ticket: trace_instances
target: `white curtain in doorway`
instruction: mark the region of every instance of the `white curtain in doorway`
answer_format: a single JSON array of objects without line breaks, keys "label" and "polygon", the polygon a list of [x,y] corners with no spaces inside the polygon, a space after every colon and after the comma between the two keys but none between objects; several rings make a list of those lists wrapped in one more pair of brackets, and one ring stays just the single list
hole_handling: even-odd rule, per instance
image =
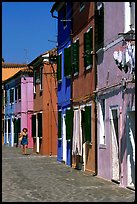
[{"label": "white curtain in doorway", "polygon": [[75,156],[76,154],[82,156],[82,134],[81,119],[81,111],[79,108],[78,110],[74,110],[74,114],[73,125],[73,137],[72,152]]}]

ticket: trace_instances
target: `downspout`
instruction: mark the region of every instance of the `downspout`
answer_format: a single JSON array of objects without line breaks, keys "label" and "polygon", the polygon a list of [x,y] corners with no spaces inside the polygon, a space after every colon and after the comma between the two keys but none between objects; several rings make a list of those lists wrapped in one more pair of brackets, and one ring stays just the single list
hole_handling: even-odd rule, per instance
[{"label": "downspout", "polygon": [[[96,52],[95,37],[95,33],[96,21],[95,23],[96,17],[96,2],[94,2],[94,26],[93,33],[94,31],[93,36],[94,36],[93,39],[93,59],[94,75],[94,90],[96,90],[97,84],[97,66],[96,62],[97,58]],[[96,97],[97,99],[97,93],[93,93],[95,94],[94,97],[94,102],[95,108],[94,106],[95,113],[94,111],[95,115],[94,114],[95,118],[95,171],[94,176],[98,175],[97,174],[97,161],[98,163],[97,156],[97,150],[98,152],[97,143],[97,102]]]}]

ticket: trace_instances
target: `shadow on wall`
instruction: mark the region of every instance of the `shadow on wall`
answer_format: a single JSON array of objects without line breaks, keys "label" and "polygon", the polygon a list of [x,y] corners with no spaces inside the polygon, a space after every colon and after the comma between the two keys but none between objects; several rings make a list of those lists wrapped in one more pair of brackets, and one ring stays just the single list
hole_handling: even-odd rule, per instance
[{"label": "shadow on wall", "polygon": [[123,92],[122,96],[123,100],[123,104],[126,99],[125,96],[127,94],[132,94],[132,97],[127,106],[125,114],[125,118],[123,124],[124,127],[121,140],[120,143],[121,147],[120,150],[121,148],[120,157],[120,163],[124,162],[123,161],[126,150],[127,150],[127,152],[126,159],[129,156],[130,163],[131,167],[130,166],[131,170],[131,177],[132,181],[131,181],[135,186],[135,168],[134,153],[133,146],[131,146],[135,144],[135,133],[133,129],[135,128],[132,129],[133,133],[133,137],[132,139],[134,139],[134,144],[132,144],[131,140],[131,131],[128,124],[129,124],[129,120],[126,116],[128,112],[129,109],[130,111],[133,105],[135,94],[135,88],[129,88],[124,92]]}]

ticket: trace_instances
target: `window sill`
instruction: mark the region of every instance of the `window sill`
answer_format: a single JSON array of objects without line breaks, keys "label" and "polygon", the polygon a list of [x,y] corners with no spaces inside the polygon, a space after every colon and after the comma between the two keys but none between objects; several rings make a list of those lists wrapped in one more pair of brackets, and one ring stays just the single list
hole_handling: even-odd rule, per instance
[{"label": "window sill", "polygon": [[64,76],[67,78],[71,78],[71,75],[67,75],[69,76]]},{"label": "window sill", "polygon": [[72,75],[74,75],[74,77],[78,76],[78,74],[80,73],[76,72]]},{"label": "window sill", "polygon": [[106,144],[100,144],[99,147],[99,149],[106,149]]},{"label": "window sill", "polygon": [[62,138],[58,138],[58,140],[62,140]]},{"label": "window sill", "polygon": [[62,83],[62,79],[57,81],[59,82],[57,83]]},{"label": "window sill", "polygon": [[88,65],[85,69],[85,71],[86,71],[92,68],[92,65]]}]

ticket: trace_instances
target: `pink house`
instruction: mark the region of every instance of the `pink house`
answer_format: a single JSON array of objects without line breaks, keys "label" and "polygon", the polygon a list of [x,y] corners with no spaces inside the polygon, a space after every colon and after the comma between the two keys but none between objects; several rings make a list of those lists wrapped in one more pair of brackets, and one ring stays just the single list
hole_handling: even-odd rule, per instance
[{"label": "pink house", "polygon": [[4,82],[5,88],[5,106],[5,127],[4,140],[4,144],[7,144],[11,146],[18,145],[18,136],[21,131],[25,126],[28,130],[28,134],[29,138],[28,139],[29,141],[28,148],[33,148],[32,130],[31,123],[31,117],[33,110],[33,74],[32,70],[28,69],[28,67],[26,67]]}]

